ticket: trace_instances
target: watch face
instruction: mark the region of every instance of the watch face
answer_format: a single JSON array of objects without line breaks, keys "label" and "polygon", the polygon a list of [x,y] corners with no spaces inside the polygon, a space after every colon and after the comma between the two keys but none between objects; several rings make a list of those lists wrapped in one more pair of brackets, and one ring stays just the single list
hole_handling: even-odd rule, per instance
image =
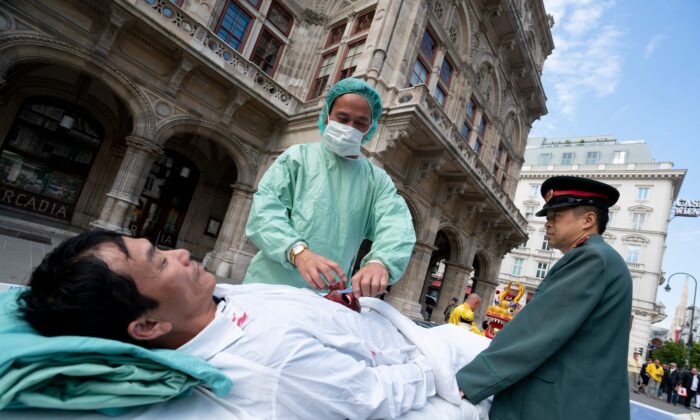
[{"label": "watch face", "polygon": [[301,253],[306,247],[302,245],[298,245],[294,247],[292,251],[295,255]]}]

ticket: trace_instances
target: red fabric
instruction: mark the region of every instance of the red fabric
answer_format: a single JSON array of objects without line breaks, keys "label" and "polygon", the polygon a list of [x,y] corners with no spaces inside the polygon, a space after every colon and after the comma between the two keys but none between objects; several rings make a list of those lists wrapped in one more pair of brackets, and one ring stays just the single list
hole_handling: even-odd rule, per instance
[{"label": "red fabric", "polygon": [[335,287],[334,285],[329,287],[330,292],[324,297],[327,299],[340,304],[349,308],[359,313],[361,311],[359,301],[352,292],[343,294],[342,294],[337,291],[345,289],[345,285],[342,283],[336,283]]},{"label": "red fabric", "polygon": [[602,198],[607,200],[610,198],[602,194],[590,192],[574,190],[565,190],[561,191],[554,191],[551,196],[571,195],[585,197],[595,197]]}]

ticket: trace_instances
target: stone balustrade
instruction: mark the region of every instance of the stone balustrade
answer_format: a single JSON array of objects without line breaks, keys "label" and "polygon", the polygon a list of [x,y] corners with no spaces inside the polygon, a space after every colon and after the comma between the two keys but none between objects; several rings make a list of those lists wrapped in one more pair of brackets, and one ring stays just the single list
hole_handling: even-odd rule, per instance
[{"label": "stone balustrade", "polygon": [[461,162],[467,170],[475,174],[497,201],[509,214],[512,219],[522,227],[526,226],[527,222],[510,198],[504,191],[502,187],[493,174],[479,158],[472,148],[461,135],[458,128],[451,120],[428,90],[425,85],[419,85],[403,89],[397,91],[393,112],[399,112],[402,107],[417,107],[421,109],[441,138],[461,156]]},{"label": "stone balustrade", "polygon": [[182,40],[201,53],[201,58],[207,59],[214,67],[223,69],[225,73],[233,78],[237,84],[247,87],[279,112],[288,117],[293,116],[300,105],[300,101],[259,68],[219,38],[213,31],[197,22],[169,0],[135,0],[134,6],[145,14],[167,31]]}]

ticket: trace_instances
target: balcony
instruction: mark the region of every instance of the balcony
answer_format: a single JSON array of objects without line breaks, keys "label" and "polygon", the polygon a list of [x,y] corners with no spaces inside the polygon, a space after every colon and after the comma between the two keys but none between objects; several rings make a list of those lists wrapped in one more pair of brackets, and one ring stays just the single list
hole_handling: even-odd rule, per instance
[{"label": "balcony", "polygon": [[631,262],[626,262],[627,266],[628,266],[629,270],[638,271],[643,271],[644,269],[644,264]]},{"label": "balcony", "polygon": [[479,158],[472,148],[461,135],[459,130],[430,93],[425,85],[419,85],[398,90],[392,109],[392,114],[418,109],[426,117],[429,126],[448,148],[457,154],[460,162],[466,171],[483,183],[482,187],[490,192],[505,211],[519,226],[525,227],[528,223],[508,196],[494,175]]},{"label": "balcony", "polygon": [[537,165],[527,164],[522,166],[522,171],[530,171],[534,172],[539,171],[568,171],[575,170],[584,171],[588,170],[593,171],[599,171],[604,170],[620,172],[621,171],[633,171],[656,170],[670,170],[674,169],[672,162],[649,162],[647,163],[605,164],[607,163],[595,164],[586,164],[556,165],[552,164],[546,165]]},{"label": "balcony", "polygon": [[188,52],[198,59],[205,62],[213,68],[221,70],[235,85],[240,87],[269,106],[276,112],[287,117],[293,116],[301,102],[254,64],[246,59],[222,40],[208,28],[200,24],[169,0],[130,0],[130,10],[141,17],[147,23],[158,26],[161,31],[167,32],[169,37],[175,38],[188,46]]}]

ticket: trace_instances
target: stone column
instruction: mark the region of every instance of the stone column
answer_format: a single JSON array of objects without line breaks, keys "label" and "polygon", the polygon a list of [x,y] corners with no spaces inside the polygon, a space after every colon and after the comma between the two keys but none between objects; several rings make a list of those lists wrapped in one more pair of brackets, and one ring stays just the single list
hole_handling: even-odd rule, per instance
[{"label": "stone column", "polygon": [[107,195],[107,199],[101,211],[99,219],[90,223],[93,227],[115,231],[130,235],[127,225],[127,218],[138,203],[138,198],[143,188],[149,172],[154,162],[164,151],[153,141],[141,136],[132,134],[126,137],[127,148],[123,159],[110,191]]},{"label": "stone column", "polygon": [[456,297],[460,305],[463,301],[465,291],[468,286],[469,276],[473,268],[454,262],[445,262],[446,267],[442,282],[438,299],[437,305],[433,312],[432,320],[443,324],[443,313],[445,309],[449,304],[452,297]]},{"label": "stone column", "polygon": [[406,316],[415,319],[422,319],[421,310],[421,306],[419,302],[424,280],[429,266],[432,254],[436,247],[431,244],[420,242],[416,242],[410,262],[402,279],[393,285],[390,293],[386,296],[385,300]]},{"label": "stone column", "polygon": [[476,310],[475,319],[476,325],[480,327],[481,322],[485,319],[484,315],[488,306],[492,305],[494,294],[498,283],[497,279],[492,279],[490,275],[488,278],[479,278],[475,290],[472,291],[476,293],[481,297],[481,304],[477,311]]},{"label": "stone column", "polygon": [[245,228],[252,203],[252,198],[255,191],[252,187],[240,184],[233,184],[232,196],[213,251],[207,253],[204,259],[204,265],[210,271],[221,277],[227,277],[234,283],[242,282],[250,261],[257,251],[252,244],[248,243],[245,232]]}]

